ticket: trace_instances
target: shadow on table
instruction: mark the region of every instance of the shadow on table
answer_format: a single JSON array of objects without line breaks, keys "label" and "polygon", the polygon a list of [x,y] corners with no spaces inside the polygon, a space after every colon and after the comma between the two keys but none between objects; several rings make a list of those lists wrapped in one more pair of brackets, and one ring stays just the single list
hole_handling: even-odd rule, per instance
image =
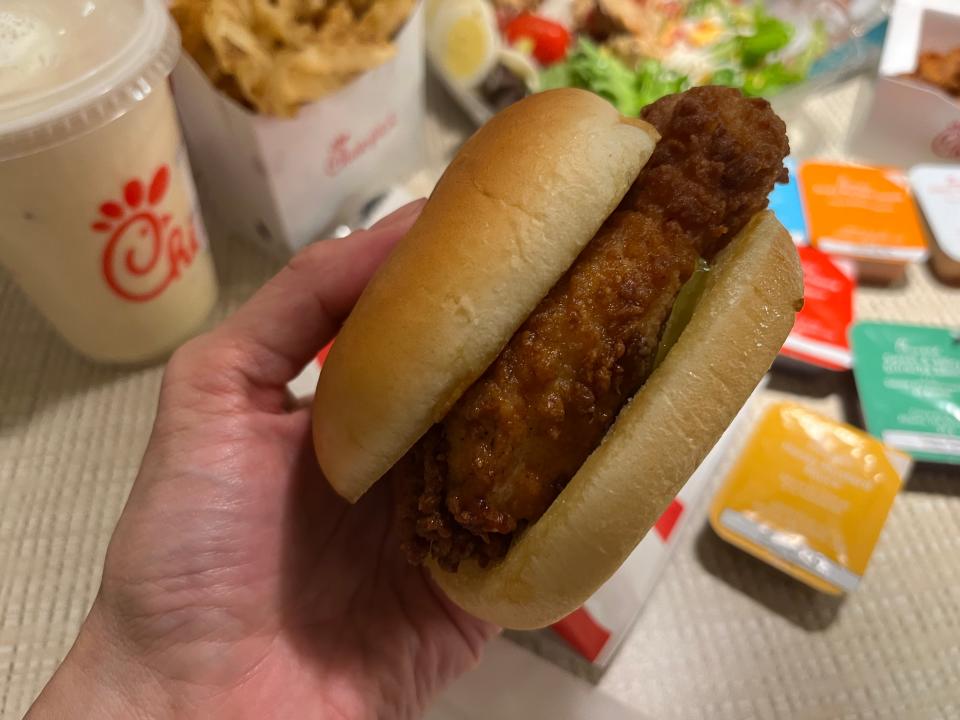
[{"label": "shadow on table", "polygon": [[835,396],[839,398],[842,405],[844,421],[863,428],[863,420],[852,372],[837,372],[826,370],[801,370],[797,371],[778,369],[770,374],[768,389],[797,396],[792,399],[802,401],[803,396],[819,399]]},{"label": "shadow on table", "polygon": [[843,603],[843,597],[837,597],[818,592],[720,539],[708,524],[703,525],[695,542],[695,553],[702,566],[709,573],[800,628],[809,632],[818,632],[826,629],[834,622]]},{"label": "shadow on table", "polygon": [[951,465],[922,462],[915,466],[904,488],[904,492],[912,492],[943,495],[954,497],[960,496],[960,467]]}]

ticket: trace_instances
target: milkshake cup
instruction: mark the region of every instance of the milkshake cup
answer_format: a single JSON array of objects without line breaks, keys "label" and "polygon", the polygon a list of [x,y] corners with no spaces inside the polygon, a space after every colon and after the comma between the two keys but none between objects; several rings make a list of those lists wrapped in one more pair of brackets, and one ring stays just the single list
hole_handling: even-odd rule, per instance
[{"label": "milkshake cup", "polygon": [[177,30],[160,0],[7,0],[0,7],[0,260],[39,310],[72,346],[91,359],[108,362],[143,362],[166,354],[201,328],[216,301],[217,283],[168,80],[181,50]]}]

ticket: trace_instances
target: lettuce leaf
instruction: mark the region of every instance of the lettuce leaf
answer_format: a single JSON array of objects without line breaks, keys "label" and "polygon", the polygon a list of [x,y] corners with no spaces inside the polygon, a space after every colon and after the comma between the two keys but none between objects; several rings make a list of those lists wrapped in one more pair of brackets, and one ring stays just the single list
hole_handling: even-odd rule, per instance
[{"label": "lettuce leaf", "polygon": [[686,89],[690,84],[686,77],[667,69],[655,60],[642,61],[634,71],[607,51],[586,38],[580,38],[577,45],[564,61],[545,69],[540,76],[541,86],[543,90],[561,87],[576,87],[589,90],[607,99],[624,115],[636,116],[644,106],[664,96]]},{"label": "lettuce leaf", "polygon": [[747,70],[744,74],[741,86],[745,94],[752,96],[768,96],[773,95],[789,86],[802,82],[807,78],[814,63],[826,50],[828,43],[827,32],[822,22],[818,22],[813,29],[813,36],[802,52],[789,60],[769,62]]},{"label": "lettuce leaf", "polygon": [[743,66],[747,68],[755,67],[763,62],[767,56],[780,50],[788,45],[794,34],[794,27],[788,23],[766,14],[761,5],[757,5],[754,10],[753,32],[750,34],[738,35],[735,40],[738,55]]},{"label": "lettuce leaf", "polygon": [[[777,55],[792,42],[795,32],[793,25],[767,14],[760,2],[752,6],[731,4],[728,0],[696,0],[692,8],[701,13],[714,10],[736,11],[739,17],[730,19],[739,32],[713,48],[711,56],[716,68],[709,83],[739,88],[749,96],[769,96],[806,79],[814,63],[829,47],[827,32],[822,20],[815,22],[811,39],[799,53],[783,60]],[[688,77],[670,69],[655,59],[643,60],[633,70],[607,50],[585,37],[581,37],[566,59],[543,70],[540,76],[540,88],[576,87],[589,90],[607,99],[624,115],[637,116],[644,106],[664,96],[685,90],[692,84]]]}]

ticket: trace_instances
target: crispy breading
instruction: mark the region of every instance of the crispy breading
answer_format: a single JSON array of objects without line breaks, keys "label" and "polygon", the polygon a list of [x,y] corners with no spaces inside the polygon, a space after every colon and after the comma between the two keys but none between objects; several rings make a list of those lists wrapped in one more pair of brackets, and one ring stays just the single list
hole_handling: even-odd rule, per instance
[{"label": "crispy breading", "polygon": [[648,107],[642,115],[662,133],[655,152],[625,198],[567,272],[510,340],[503,352],[394,471],[404,488],[403,519],[408,553],[415,562],[431,553],[444,568],[455,569],[464,557],[474,555],[483,563],[504,555],[513,533],[538,520],[602,439],[626,401],[635,394],[652,372],[661,335],[679,290],[693,272],[699,255],[709,259],[764,206],[775,181],[784,179],[783,159],[789,151],[784,125],[765,100],[747,99],[735,90],[710,86],[667,97]]}]

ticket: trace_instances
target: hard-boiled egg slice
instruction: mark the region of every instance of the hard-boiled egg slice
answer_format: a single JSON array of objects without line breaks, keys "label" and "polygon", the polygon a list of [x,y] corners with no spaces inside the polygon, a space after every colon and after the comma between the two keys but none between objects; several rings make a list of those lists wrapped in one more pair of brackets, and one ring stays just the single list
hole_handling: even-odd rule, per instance
[{"label": "hard-boiled egg slice", "polygon": [[443,0],[432,8],[432,19],[427,28],[427,48],[433,63],[449,80],[463,87],[474,87],[485,78],[497,61],[500,42],[495,15],[491,6],[483,0]]}]

